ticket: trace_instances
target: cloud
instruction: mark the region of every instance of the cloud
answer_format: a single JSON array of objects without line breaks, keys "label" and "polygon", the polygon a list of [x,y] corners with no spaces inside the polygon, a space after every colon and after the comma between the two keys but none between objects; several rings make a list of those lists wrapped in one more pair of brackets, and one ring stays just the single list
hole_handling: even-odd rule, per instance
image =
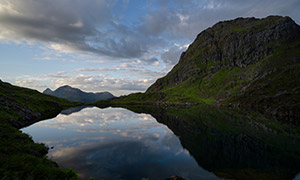
[{"label": "cloud", "polygon": [[0,33],[0,39],[5,40],[22,41],[27,41],[31,43],[42,42],[51,48],[60,52],[69,53],[79,52],[84,53],[91,53],[114,58],[133,58],[142,56],[147,50],[147,40],[134,31],[129,27],[115,22],[116,18],[113,17],[112,10],[114,6],[114,1],[96,0],[87,2],[76,0],[77,1],[67,0],[54,0],[36,1],[18,0],[12,1],[0,0],[0,22],[1,26]]},{"label": "cloud", "polygon": [[167,8],[169,9],[163,8],[161,10],[153,12],[151,12],[148,14],[141,20],[145,22],[141,27],[140,25],[140,31],[147,35],[155,36],[159,35],[167,30],[170,26],[170,24],[178,24],[180,21],[179,17],[175,15],[173,15],[172,10],[173,9]]},{"label": "cloud", "polygon": [[[41,1],[25,0],[0,0],[0,41],[14,42],[42,46],[42,58],[38,55],[35,59],[46,61],[50,64],[65,64],[77,61],[66,68],[67,73],[56,73],[31,77],[23,77],[15,81],[20,85],[41,90],[45,85],[57,86],[68,84],[89,91],[101,91],[106,90],[115,91],[119,94],[127,94],[134,91],[143,91],[157,78],[163,76],[179,59],[181,54],[200,32],[220,21],[241,17],[253,16],[262,18],[274,14],[292,17],[299,25],[300,21],[300,0],[247,0],[243,1],[237,0],[156,0],[141,3],[143,7],[136,8],[135,2],[122,1],[94,0],[85,1],[77,0],[45,0]],[[74,72],[69,72],[73,69],[78,69]]]},{"label": "cloud", "polygon": [[[298,0],[286,0],[283,4],[282,0],[266,0],[262,1],[258,0],[245,1],[231,0],[207,0],[201,1],[193,0],[185,1],[179,0],[173,1],[169,0],[155,1],[148,3],[151,7],[142,14],[137,22],[133,23],[125,23],[122,18],[118,17],[115,13],[114,9],[118,3],[125,3],[121,6],[124,10],[128,6],[128,2],[120,1],[120,2],[100,0],[91,0],[87,2],[76,0],[48,0],[40,1],[18,0],[0,0],[0,39],[17,41],[42,42],[54,49],[61,52],[71,53],[75,52],[95,54],[112,58],[139,58],[148,53],[163,47],[166,48],[170,46],[164,42],[190,42],[203,30],[221,20],[230,19],[242,16],[249,16],[264,17],[272,14],[287,15],[291,15],[299,24],[300,20],[300,4]],[[152,59],[148,57],[141,60]]]},{"label": "cloud", "polygon": [[79,88],[85,91],[94,91],[92,92],[109,91],[113,93],[113,94],[120,95],[125,92],[129,93],[127,92],[133,91],[135,92],[140,91],[144,91],[156,80],[151,78],[147,79],[130,80],[126,79],[119,79],[111,77],[106,77],[103,75],[92,75],[78,74],[80,75],[72,76],[64,76],[58,77],[52,80],[50,83],[55,84],[56,88],[67,84],[73,87]]},{"label": "cloud", "polygon": [[118,72],[122,71],[125,73],[123,74],[129,73],[133,76],[134,74],[137,75],[144,77],[146,77],[157,78],[162,76],[166,74],[163,72],[156,71],[145,69],[141,67],[140,69],[139,69],[135,67],[137,66],[125,63],[120,65],[122,66],[121,67],[109,68],[84,68],[76,69],[76,71],[83,72],[103,72],[101,73],[108,72],[114,72],[118,71]]},{"label": "cloud", "polygon": [[167,46],[168,51],[161,52],[161,58],[165,63],[174,65],[178,60],[182,51],[180,48],[173,45],[174,42],[180,44],[181,46],[188,43],[191,43],[200,32],[220,21],[232,19],[239,17],[253,17],[262,18],[267,16],[276,14],[286,16],[291,16],[296,22],[300,23],[300,1],[296,0],[288,0],[283,3],[281,0],[263,0],[265,1],[257,0],[246,1],[232,0],[209,0],[199,1],[195,0],[185,1],[177,1],[165,0],[160,3],[160,8],[151,11],[143,18],[144,24],[141,25],[140,30],[144,35],[164,37],[172,43]]},{"label": "cloud", "polygon": [[275,14],[286,16],[290,16],[297,21],[296,22],[300,23],[300,2],[297,0],[286,0],[283,4],[282,0],[263,0],[265,1],[257,0],[246,1],[232,0],[208,0],[200,1],[194,0],[184,1],[176,1],[166,0],[160,3],[160,8],[150,12],[143,18],[142,18],[145,23],[141,26],[141,30],[144,34],[156,36],[165,36],[173,40],[181,41],[179,39],[185,38],[192,40],[203,30],[216,23],[223,20],[233,19],[239,17],[264,17]]},{"label": "cloud", "polygon": [[[91,92],[99,92],[108,91],[112,93],[117,96],[131,93],[136,92],[145,91],[155,80],[155,78],[146,78],[134,79],[120,78],[108,77],[103,74],[91,75],[83,74],[71,75],[66,72],[59,72],[50,74],[37,76],[34,77],[30,76],[23,76],[19,77],[15,80],[13,84],[24,87],[32,88],[40,90],[41,92],[47,88],[55,89],[64,85],[69,85],[73,87],[78,88],[84,91]],[[80,71],[88,71],[91,69],[84,70],[84,69]]]},{"label": "cloud", "polygon": [[167,50],[163,53],[161,55],[161,59],[166,63],[170,65],[175,65],[178,61],[180,57],[181,53],[187,49],[188,45],[179,46],[178,44],[174,44],[171,48]]},{"label": "cloud", "polygon": [[45,85],[43,85],[39,79],[34,79],[28,78],[30,79],[22,80],[18,80],[14,83],[19,86],[32,88],[39,89],[45,89],[48,87]]}]

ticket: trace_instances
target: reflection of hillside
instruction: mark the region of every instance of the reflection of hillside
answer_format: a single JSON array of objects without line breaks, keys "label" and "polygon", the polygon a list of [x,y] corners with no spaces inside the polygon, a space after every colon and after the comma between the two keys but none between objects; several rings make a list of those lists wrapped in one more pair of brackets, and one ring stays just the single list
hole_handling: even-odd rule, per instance
[{"label": "reflection of hillside", "polygon": [[59,113],[65,115],[70,115],[70,114],[78,112],[82,110],[83,109],[91,107],[92,106],[77,106],[79,107],[75,107],[64,110],[63,110]]},{"label": "reflection of hillside", "polygon": [[166,124],[180,139],[182,144],[195,158],[200,166],[214,173],[220,177],[234,179],[293,179],[300,170],[300,145],[299,128],[277,122],[256,114],[247,114],[231,111],[222,111],[206,107],[179,108],[173,107],[166,109],[150,107],[144,108],[126,107],[136,112],[149,113],[160,122]]}]

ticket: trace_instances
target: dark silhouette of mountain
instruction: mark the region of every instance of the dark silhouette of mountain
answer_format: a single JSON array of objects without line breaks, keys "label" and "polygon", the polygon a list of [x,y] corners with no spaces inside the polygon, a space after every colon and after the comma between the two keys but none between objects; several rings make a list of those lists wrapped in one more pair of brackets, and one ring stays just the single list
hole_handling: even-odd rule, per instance
[{"label": "dark silhouette of mountain", "polygon": [[71,87],[67,85],[64,86],[60,87],[53,91],[50,89],[48,88],[42,93],[46,94],[62,98],[72,101],[76,101],[84,103],[92,103],[101,100],[107,100],[113,98],[115,96],[108,92],[92,93],[84,92],[79,89]]}]

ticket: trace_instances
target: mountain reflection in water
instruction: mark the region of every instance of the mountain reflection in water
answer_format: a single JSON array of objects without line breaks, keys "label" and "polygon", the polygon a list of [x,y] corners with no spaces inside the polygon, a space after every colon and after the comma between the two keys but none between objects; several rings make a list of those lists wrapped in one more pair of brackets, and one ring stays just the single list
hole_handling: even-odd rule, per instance
[{"label": "mountain reflection in water", "polygon": [[47,146],[55,148],[50,149],[48,156],[56,162],[63,168],[72,168],[79,173],[81,179],[86,179],[91,176],[100,179],[114,180],[116,179],[131,180],[139,180],[145,177],[151,180],[164,179],[173,175],[182,176],[188,180],[205,179],[220,179],[213,174],[201,168],[187,150],[183,148],[179,140],[168,127],[157,122],[151,115],[145,114],[138,114],[128,110],[120,108],[113,108],[101,109],[94,107],[80,107],[65,111],[55,118],[48,120],[39,122],[21,130],[31,135],[36,142],[45,143]]},{"label": "mountain reflection in water", "polygon": [[61,114],[53,119],[37,123],[22,130],[33,136],[35,141],[44,143],[55,148],[50,150],[49,156],[61,166],[73,168],[79,173],[81,178],[93,177],[107,179],[139,180],[145,177],[151,180],[164,179],[173,175],[181,176],[188,180],[209,179],[295,179],[299,177],[300,167],[300,130],[299,126],[287,123],[283,123],[263,116],[257,113],[242,112],[234,110],[214,108],[207,106],[179,107],[128,106],[124,108],[110,108],[102,109],[91,107],[79,111],[81,108],[74,109],[75,113],[71,114],[72,110],[67,111],[68,116]]},{"label": "mountain reflection in water", "polygon": [[125,107],[135,112],[145,112],[152,115],[159,122],[165,124],[179,137],[182,144],[196,160],[201,167],[213,173],[219,177],[229,179],[239,179],[243,180],[252,179],[276,179],[280,180],[285,179],[295,179],[299,178],[300,166],[300,130],[299,126],[288,122],[283,123],[257,113],[258,112],[247,112],[201,105],[202,106],[184,107],[177,107],[157,108],[149,106],[141,107],[135,106]]}]

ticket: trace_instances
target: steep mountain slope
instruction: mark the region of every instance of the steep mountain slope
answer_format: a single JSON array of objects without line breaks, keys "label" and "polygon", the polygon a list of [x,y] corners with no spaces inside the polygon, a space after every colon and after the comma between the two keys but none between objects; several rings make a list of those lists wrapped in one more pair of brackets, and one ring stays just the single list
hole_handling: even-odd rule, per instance
[{"label": "steep mountain slope", "polygon": [[293,119],[294,116],[300,116],[300,49],[300,28],[290,17],[272,16],[263,19],[247,18],[239,18],[229,21],[220,22],[200,33],[195,40],[181,56],[177,65],[164,77],[159,79],[147,90],[145,94],[139,94],[128,96],[126,100],[130,100],[180,103],[191,102],[197,103],[201,102],[209,104],[224,104],[242,107],[249,107],[261,110],[274,115],[285,116]]},{"label": "steep mountain slope", "polygon": [[65,170],[59,169],[55,163],[47,159],[46,155],[49,149],[42,144],[34,143],[32,139],[26,134],[24,134],[20,131],[18,129],[29,125],[40,120],[56,116],[63,108],[80,105],[80,103],[71,102],[66,100],[40,93],[37,91],[25,88],[14,86],[8,83],[2,82],[0,79],[0,160],[0,178],[5,179],[77,179],[77,176],[75,172],[71,170]]},{"label": "steep mountain slope", "polygon": [[52,91],[48,88],[42,93],[46,94],[62,98],[72,101],[76,101],[84,103],[91,103],[95,102],[99,100],[105,100],[110,99],[115,97],[110,93],[108,92],[93,93],[89,93],[81,91],[80,89],[74,88],[71,87],[66,85],[58,88],[54,91]]}]

